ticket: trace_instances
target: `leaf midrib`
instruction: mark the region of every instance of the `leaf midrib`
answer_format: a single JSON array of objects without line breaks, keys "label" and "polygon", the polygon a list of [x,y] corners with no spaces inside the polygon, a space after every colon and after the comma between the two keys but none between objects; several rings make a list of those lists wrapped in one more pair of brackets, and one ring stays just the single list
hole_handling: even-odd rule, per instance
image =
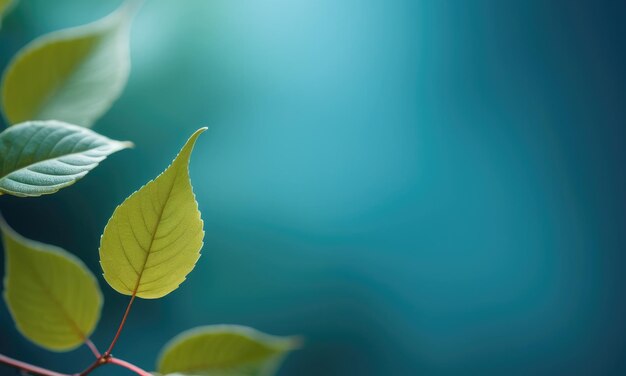
[{"label": "leaf midrib", "polygon": [[[57,157],[52,157],[41,160],[24,166],[13,170],[0,177],[0,181],[1,180],[18,171],[29,168],[38,164],[54,160],[65,157],[73,156],[82,154],[89,151],[96,149],[102,145],[95,147],[91,147],[91,146],[87,149],[80,151],[61,155]],[[67,175],[59,175],[62,176],[69,176],[73,174],[69,174]],[[117,142],[112,140],[111,140],[113,142]]]},{"label": "leaf midrib", "polygon": [[[81,330],[77,323],[76,323],[65,309],[65,307],[58,301],[56,297],[43,281],[38,271],[34,266],[31,261],[27,259],[26,261],[34,272],[35,279],[40,286],[44,292],[50,299],[59,309],[65,319],[70,325],[73,331],[78,335],[81,340],[85,341],[87,337],[85,333]],[[41,252],[40,250],[35,252]]]},{"label": "leaf midrib", "polygon": [[[136,284],[132,292],[132,296],[136,296],[140,285],[143,274],[146,268],[147,262],[152,252],[152,246],[155,239],[156,234],[160,225],[162,217],[168,202],[169,202],[176,180],[178,177],[178,171],[175,171],[175,174],[171,184],[165,201],[161,208],[156,224],[152,233],[150,242],[147,248],[146,256],[144,260],[143,264],[140,270]],[[174,164],[177,161],[174,161],[170,167],[175,167]],[[158,178],[153,181],[153,183],[156,183]],[[161,176],[164,176],[167,171]]]}]

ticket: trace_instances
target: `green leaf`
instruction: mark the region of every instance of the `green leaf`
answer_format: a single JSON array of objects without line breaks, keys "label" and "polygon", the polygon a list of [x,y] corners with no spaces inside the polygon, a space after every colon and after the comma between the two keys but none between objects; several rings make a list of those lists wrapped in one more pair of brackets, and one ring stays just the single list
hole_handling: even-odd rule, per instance
[{"label": "green leaf", "polygon": [[0,0],[0,28],[2,25],[2,20],[3,16],[7,13],[16,5],[17,1],[18,0]]},{"label": "green leaf", "polygon": [[123,6],[105,18],[86,25],[54,32],[35,39],[21,50],[13,59],[5,72],[2,89],[4,114],[10,125],[31,120],[58,120],[89,127],[108,110],[121,93],[128,78],[130,69],[129,34],[132,17],[137,6],[138,1],[127,1]]},{"label": "green leaf", "polygon": [[186,276],[194,267],[200,255],[204,236],[203,225],[190,181],[188,167],[190,157],[196,138],[207,129],[202,127],[192,135],[172,163],[164,172],[127,198],[115,211],[105,228],[100,244],[100,257],[105,279],[115,290],[123,294],[149,299],[162,297],[174,290],[185,280]]},{"label": "green leaf", "polygon": [[47,349],[57,351],[66,351],[81,345],[92,333],[99,319],[102,302],[102,295],[94,276],[79,259],[60,248],[27,239],[18,234],[0,217],[0,228],[2,232],[6,263],[6,271],[4,283],[4,297],[10,312],[20,332],[31,341]]},{"label": "green leaf", "polygon": [[233,325],[215,325],[193,329],[183,333],[176,337],[167,344],[162,351],[158,363],[158,372],[165,374],[174,373],[181,373],[190,375],[231,376],[266,376],[273,375],[287,353],[299,347],[299,339],[292,337],[278,337],[265,334],[248,327]]},{"label": "green leaf", "polygon": [[53,193],[76,182],[88,173],[110,154],[131,146],[131,143],[112,140],[87,129],[73,125],[56,121],[34,121],[16,125],[7,129],[0,134],[0,194],[5,193],[22,197],[30,197]]}]

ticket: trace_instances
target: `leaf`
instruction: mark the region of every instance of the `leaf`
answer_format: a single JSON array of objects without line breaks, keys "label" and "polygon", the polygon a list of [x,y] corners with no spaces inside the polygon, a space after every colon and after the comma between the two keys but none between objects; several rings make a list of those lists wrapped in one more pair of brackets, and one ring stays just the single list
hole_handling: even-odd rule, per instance
[{"label": "leaf", "polygon": [[99,319],[102,302],[102,295],[96,280],[93,275],[80,260],[63,249],[27,239],[16,233],[0,216],[0,228],[2,232],[6,261],[6,271],[4,283],[4,297],[10,312],[20,332],[31,341],[49,350],[66,351],[81,345],[92,333]]},{"label": "leaf", "polygon": [[202,127],[192,135],[172,163],[164,172],[127,198],[114,212],[105,229],[101,239],[100,258],[105,280],[117,291],[123,294],[149,299],[162,297],[174,290],[185,280],[186,276],[194,267],[200,255],[204,236],[203,225],[190,181],[188,167],[190,157],[196,138],[207,129]]},{"label": "leaf", "polygon": [[33,120],[58,120],[89,127],[108,110],[121,93],[128,78],[130,69],[129,40],[130,23],[138,2],[134,0],[125,2],[119,9],[108,16],[90,24],[54,32],[35,39],[21,50],[13,59],[5,72],[2,89],[4,114],[10,124]]},{"label": "leaf", "polygon": [[110,154],[133,145],[129,142],[122,142],[109,139],[90,130],[73,125],[56,121],[34,121],[20,124],[10,127],[0,134],[0,194],[5,193],[22,197],[30,197],[53,193],[76,182],[88,173]]},{"label": "leaf", "polygon": [[265,334],[248,327],[233,325],[215,325],[196,328],[185,332],[176,337],[166,345],[159,356],[158,371],[163,374],[180,373],[191,375],[201,375],[220,376],[224,375],[251,376],[266,376],[273,375],[287,353],[299,347],[299,339],[292,337],[278,337]]},{"label": "leaf", "polygon": [[2,20],[3,16],[7,13],[16,5],[17,1],[18,0],[0,0],[0,28],[2,25]]}]

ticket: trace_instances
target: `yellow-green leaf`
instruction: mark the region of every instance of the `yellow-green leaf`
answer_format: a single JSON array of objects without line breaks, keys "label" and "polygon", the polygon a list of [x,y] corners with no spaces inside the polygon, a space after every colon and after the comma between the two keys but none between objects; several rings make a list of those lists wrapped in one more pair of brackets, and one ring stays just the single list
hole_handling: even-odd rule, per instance
[{"label": "yellow-green leaf", "polygon": [[121,93],[127,80],[130,68],[129,41],[130,24],[137,4],[137,0],[127,2],[116,11],[101,20],[82,26],[53,32],[36,39],[23,48],[13,59],[5,72],[2,87],[2,94],[4,113],[10,125],[31,120],[59,120],[88,127],[106,112]]},{"label": "yellow-green leaf", "polygon": [[2,24],[2,19],[4,15],[10,11],[15,5],[17,2],[17,0],[0,0],[0,28]]},{"label": "yellow-green leaf", "polygon": [[162,297],[174,290],[185,280],[186,276],[194,267],[200,255],[204,236],[203,225],[190,181],[188,167],[192,150],[197,138],[207,128],[202,128],[192,135],[172,163],[164,172],[127,198],[115,211],[105,228],[100,244],[100,259],[106,281],[117,291],[123,294],[149,299]]},{"label": "yellow-green leaf", "polygon": [[176,337],[167,344],[162,351],[158,363],[158,372],[165,374],[174,373],[181,373],[191,375],[201,375],[220,376],[224,375],[251,376],[268,376],[274,374],[285,355],[298,347],[299,340],[293,337],[279,337],[265,334],[248,327],[233,325],[215,325],[196,328],[183,333]]},{"label": "yellow-green leaf", "polygon": [[73,125],[56,121],[34,121],[19,124],[8,128],[0,134],[0,194],[5,193],[22,197],[30,197],[53,193],[76,182],[88,173],[110,154],[131,146],[131,143],[112,140],[87,129]]},{"label": "yellow-green leaf", "polygon": [[20,332],[31,341],[47,349],[57,351],[66,351],[81,345],[92,333],[99,319],[102,302],[102,296],[95,277],[80,260],[63,249],[24,238],[9,227],[0,216],[0,228],[2,232],[6,264],[6,273],[4,283],[4,297],[10,312]]}]

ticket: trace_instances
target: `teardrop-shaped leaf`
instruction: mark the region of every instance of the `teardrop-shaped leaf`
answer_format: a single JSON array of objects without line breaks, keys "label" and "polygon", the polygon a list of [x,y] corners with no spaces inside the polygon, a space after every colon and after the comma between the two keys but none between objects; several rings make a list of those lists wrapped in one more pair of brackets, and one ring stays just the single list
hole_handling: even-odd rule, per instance
[{"label": "teardrop-shaped leaf", "polygon": [[162,297],[174,290],[185,280],[186,276],[194,267],[200,255],[204,236],[203,225],[190,181],[188,166],[192,150],[197,138],[207,128],[202,128],[192,135],[172,163],[164,172],[127,198],[114,212],[105,229],[101,239],[100,258],[106,281],[117,291],[123,294],[149,299]]},{"label": "teardrop-shaped leaf", "polygon": [[24,238],[9,227],[0,216],[0,228],[2,232],[6,263],[6,273],[4,283],[4,297],[10,312],[20,332],[31,341],[47,349],[57,351],[66,351],[81,345],[92,333],[99,319],[102,302],[102,295],[96,280],[93,275],[80,260],[63,249]]},{"label": "teardrop-shaped leaf", "polygon": [[83,126],[89,127],[108,110],[121,93],[126,83],[130,71],[129,38],[130,24],[137,4],[137,0],[127,2],[116,11],[101,20],[82,26],[53,32],[36,39],[27,45],[15,56],[5,72],[2,88],[4,114],[8,122],[14,124],[31,120],[59,120]]},{"label": "teardrop-shaped leaf", "polygon": [[165,374],[172,373],[181,373],[191,375],[207,375],[268,376],[274,374],[285,355],[299,346],[299,339],[292,337],[278,337],[265,334],[248,327],[233,325],[215,325],[193,329],[185,332],[176,337],[167,344],[162,351],[158,363],[158,372]]},{"label": "teardrop-shaped leaf", "polygon": [[15,5],[17,2],[17,0],[0,0],[0,28],[2,25],[2,20],[5,14],[11,10]]},{"label": "teardrop-shaped leaf", "polygon": [[83,177],[109,155],[115,152],[131,146],[131,143],[112,140],[87,129],[73,125],[56,121],[33,121],[19,124],[8,128],[0,134],[0,194],[5,193],[22,197],[30,197],[53,193],[72,184]]}]

